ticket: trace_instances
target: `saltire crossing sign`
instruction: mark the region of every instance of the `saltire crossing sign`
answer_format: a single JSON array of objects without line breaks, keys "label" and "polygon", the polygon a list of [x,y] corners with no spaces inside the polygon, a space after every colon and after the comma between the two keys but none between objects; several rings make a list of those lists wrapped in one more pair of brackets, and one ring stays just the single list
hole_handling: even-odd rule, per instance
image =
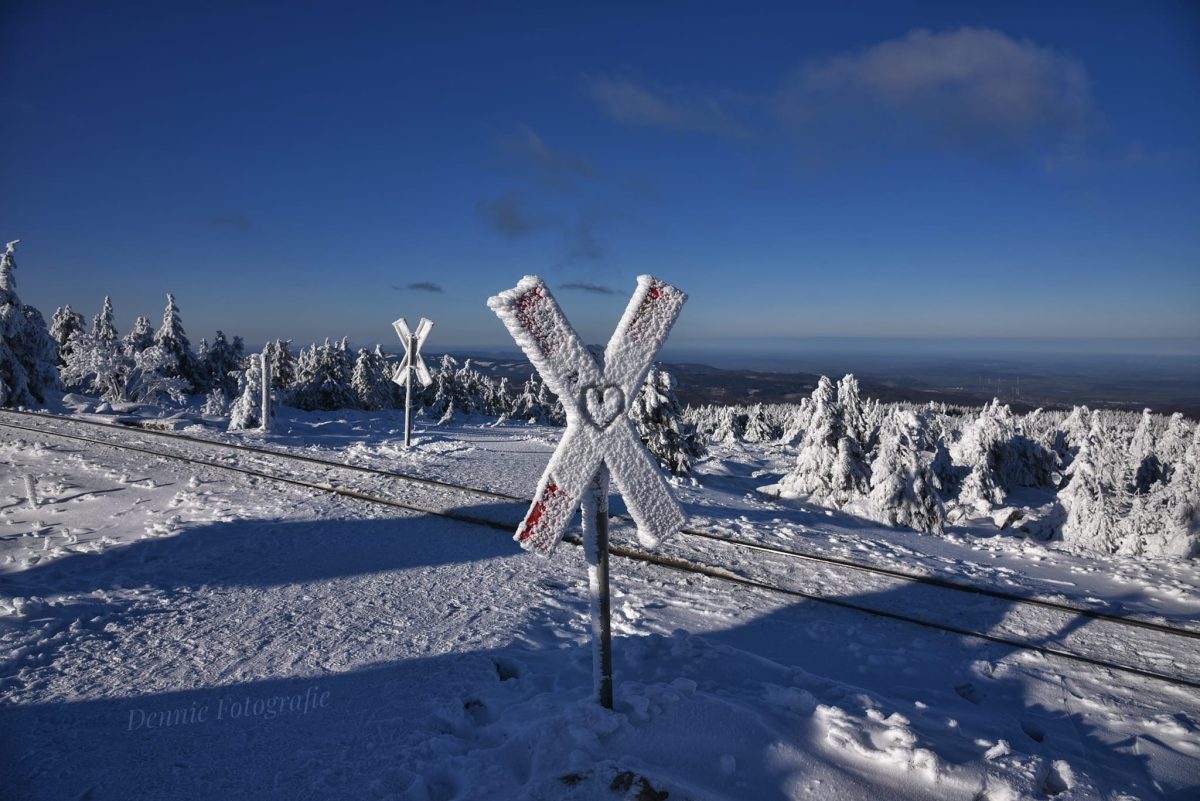
[{"label": "saltire crossing sign", "polygon": [[658,465],[640,441],[628,412],[687,297],[682,291],[651,276],[643,275],[605,350],[602,364],[585,348],[541,278],[526,275],[517,286],[489,299],[487,304],[496,313],[554,393],[560,398],[567,416],[567,428],[538,485],[534,499],[514,537],[524,549],[549,554],[561,538],[577,509],[584,503],[583,522],[593,589],[600,608],[593,608],[593,623],[599,636],[600,686],[601,703],[611,708],[611,654],[608,647],[607,580],[607,493],[609,473],[623,497],[643,544],[652,545],[683,527],[684,514],[670,493]]},{"label": "saltire crossing sign", "polygon": [[422,317],[415,332],[410,332],[404,317],[394,321],[393,326],[401,340],[405,345],[405,354],[393,377],[393,381],[399,385],[405,387],[406,392],[405,409],[405,448],[411,445],[411,415],[412,383],[414,375],[423,387],[432,384],[432,377],[419,351],[433,326],[433,321]]}]

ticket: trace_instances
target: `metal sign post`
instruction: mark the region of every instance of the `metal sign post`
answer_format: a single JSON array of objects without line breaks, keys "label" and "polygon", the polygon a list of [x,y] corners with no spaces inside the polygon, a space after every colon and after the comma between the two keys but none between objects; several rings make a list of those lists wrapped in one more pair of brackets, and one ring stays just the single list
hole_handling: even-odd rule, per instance
[{"label": "metal sign post", "polygon": [[433,322],[422,317],[415,332],[410,331],[403,317],[394,322],[393,326],[401,340],[405,343],[405,355],[393,377],[394,382],[405,387],[405,428],[404,445],[407,449],[411,444],[412,381],[414,372],[423,387],[432,383],[432,377],[420,353],[420,349],[433,326]]},{"label": "metal sign post", "polygon": [[265,349],[260,355],[262,383],[261,405],[262,429],[263,433],[269,433],[271,429],[272,406],[271,401],[271,365]]},{"label": "metal sign post", "polygon": [[652,545],[681,528],[685,517],[669,491],[657,464],[638,438],[627,410],[644,382],[649,369],[688,297],[681,291],[650,276],[639,276],[639,284],[605,351],[602,366],[584,346],[540,277],[527,276],[515,287],[487,300],[563,405],[568,419],[566,430],[541,479],[534,500],[514,537],[522,547],[548,555],[558,542],[577,510],[581,508],[590,586],[597,699],[604,707],[612,709],[613,691],[608,564],[608,486],[610,473],[620,490],[644,544]]}]

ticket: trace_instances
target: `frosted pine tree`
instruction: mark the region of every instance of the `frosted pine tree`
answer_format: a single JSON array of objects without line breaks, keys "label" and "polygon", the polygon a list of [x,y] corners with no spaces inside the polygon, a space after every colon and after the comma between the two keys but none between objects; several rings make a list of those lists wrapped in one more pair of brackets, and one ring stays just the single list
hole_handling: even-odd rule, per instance
[{"label": "frosted pine tree", "polygon": [[299,408],[307,410],[332,410],[357,407],[357,398],[350,384],[353,369],[345,339],[335,346],[327,339],[322,346],[314,345],[302,352],[297,364],[297,376],[292,398],[293,403]]},{"label": "frosted pine tree", "polygon": [[915,415],[907,411],[895,411],[881,426],[877,457],[871,464],[871,488],[868,500],[873,518],[892,526],[907,526],[916,530],[939,534],[943,533],[945,515],[942,503],[935,490],[936,480],[928,466],[924,464],[912,441],[912,433],[920,427]]},{"label": "frosted pine tree", "polygon": [[1129,458],[1128,467],[1133,477],[1131,491],[1138,494],[1148,494],[1153,486],[1165,478],[1163,466],[1155,452],[1155,442],[1154,421],[1151,409],[1145,408],[1142,414],[1129,447]]},{"label": "frosted pine tree", "polygon": [[266,344],[266,351],[271,370],[271,381],[273,389],[281,392],[290,390],[297,379],[297,362],[290,349],[291,340],[283,340],[278,338]]},{"label": "frosted pine tree", "polygon": [[113,348],[117,347],[119,336],[114,324],[114,313],[110,297],[106,295],[103,302],[102,309],[93,319],[91,333],[96,340],[106,346]]},{"label": "frosted pine tree", "polygon": [[534,373],[524,384],[521,391],[513,401],[511,417],[516,420],[529,424],[545,424],[549,423],[550,410],[539,401],[538,377]]},{"label": "frosted pine tree", "polygon": [[206,376],[193,351],[182,324],[180,313],[173,294],[168,293],[162,325],[154,336],[154,343],[166,352],[168,360],[163,367],[166,376],[182,378],[187,384],[190,392],[201,392],[207,388]]},{"label": "frosted pine tree", "polygon": [[128,334],[122,339],[121,348],[124,354],[131,358],[136,354],[154,345],[154,331],[148,319],[143,316],[138,316]]},{"label": "frosted pine tree", "polygon": [[1156,456],[1163,467],[1164,477],[1168,478],[1174,466],[1182,462],[1189,450],[1189,446],[1193,439],[1193,428],[1186,420],[1181,413],[1176,412],[1171,416],[1162,435],[1155,448]]},{"label": "frosted pine tree", "polygon": [[1057,497],[1067,513],[1062,530],[1063,542],[1072,549],[1115,553],[1121,547],[1125,534],[1122,522],[1130,510],[1129,499],[1123,487],[1115,487],[1105,481],[1099,466],[1099,458],[1105,438],[1101,429],[1101,421],[1093,420],[1091,430],[1078,449],[1067,472],[1067,484]]},{"label": "frosted pine tree", "polygon": [[955,463],[970,470],[962,483],[959,495],[959,502],[982,513],[1005,501],[1006,493],[998,469],[1000,461],[1005,458],[1002,452],[1014,436],[1012,418],[1007,406],[1002,406],[996,399],[983,408],[973,422],[965,428],[961,439],[952,446],[951,453]]},{"label": "frosted pine tree", "polygon": [[[834,386],[827,377],[822,376],[812,394],[813,409],[794,468],[778,484],[760,488],[764,492],[790,498],[806,497],[815,503],[838,507],[869,493],[870,470],[864,459],[859,442],[848,435]],[[856,392],[856,386],[847,383],[847,393]]]},{"label": "frosted pine tree", "polygon": [[1060,461],[1064,468],[1069,466],[1075,455],[1086,439],[1091,428],[1092,414],[1086,405],[1073,407],[1072,411],[1063,424],[1055,438],[1054,449],[1060,457]]},{"label": "frosted pine tree", "polygon": [[837,384],[837,405],[840,411],[842,426],[845,435],[855,440],[863,452],[870,449],[872,432],[867,420],[867,413],[861,398],[859,384],[853,374],[847,374]]},{"label": "frosted pine tree", "polygon": [[391,380],[386,359],[378,345],[373,352],[363,349],[359,349],[351,377],[351,386],[357,398],[358,404],[362,409],[375,411],[395,407],[395,395],[392,389],[397,386]]},{"label": "frosted pine tree", "polygon": [[232,396],[238,390],[238,380],[237,373],[243,368],[241,356],[229,342],[223,332],[218,329],[213,341],[202,358],[198,356],[204,369],[208,386],[218,388],[228,396]]},{"label": "frosted pine tree", "polygon": [[62,307],[57,308],[52,318],[49,333],[59,348],[59,356],[58,363],[60,367],[65,363],[65,356],[70,351],[69,340],[73,335],[84,330],[84,319],[82,315],[76,312],[68,304]]},{"label": "frosted pine tree", "polygon": [[792,406],[784,425],[781,440],[785,445],[792,445],[802,440],[812,414],[811,398],[803,398],[800,403]]},{"label": "frosted pine tree", "polygon": [[775,441],[783,433],[775,427],[769,418],[762,404],[755,404],[747,414],[743,437],[745,441],[758,443]]},{"label": "frosted pine tree", "polygon": [[742,439],[746,420],[745,416],[739,413],[736,407],[729,406],[715,408],[715,418],[712,439],[717,442],[734,443]]},{"label": "frosted pine tree", "polygon": [[34,307],[22,304],[16,293],[16,282],[14,274],[16,267],[14,252],[19,240],[8,242],[5,253],[0,258],[0,406],[31,406],[44,403],[48,392],[60,388],[58,365],[58,349],[48,330],[41,313]]},{"label": "frosted pine tree", "polygon": [[228,431],[262,428],[262,373],[261,362],[256,358],[251,358],[245,370],[238,374],[238,395],[230,409],[230,418]]},{"label": "frosted pine tree", "polygon": [[489,400],[489,408],[488,413],[497,417],[497,425],[506,422],[512,415],[514,411],[514,403],[509,386],[508,377],[501,377],[499,383],[495,388]]},{"label": "frosted pine tree", "polygon": [[694,427],[683,420],[683,411],[676,395],[674,378],[655,364],[651,369],[630,410],[639,437],[664,468],[677,475],[684,475],[690,472],[695,460],[704,455],[704,446]]}]

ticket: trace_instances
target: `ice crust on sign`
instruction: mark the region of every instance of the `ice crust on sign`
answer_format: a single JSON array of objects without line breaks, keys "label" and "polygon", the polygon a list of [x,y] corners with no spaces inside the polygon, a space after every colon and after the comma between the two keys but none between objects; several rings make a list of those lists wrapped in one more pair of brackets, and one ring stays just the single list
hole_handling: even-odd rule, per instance
[{"label": "ice crust on sign", "polygon": [[489,299],[488,306],[497,314],[548,385],[561,398],[567,417],[567,428],[540,481],[533,502],[514,538],[525,548],[549,554],[569,524],[586,490],[602,463],[607,465],[637,526],[640,541],[650,546],[681,528],[684,519],[655,462],[639,440],[627,412],[688,296],[683,291],[644,274],[605,350],[603,369],[583,344],[540,277],[526,276],[515,287]]}]

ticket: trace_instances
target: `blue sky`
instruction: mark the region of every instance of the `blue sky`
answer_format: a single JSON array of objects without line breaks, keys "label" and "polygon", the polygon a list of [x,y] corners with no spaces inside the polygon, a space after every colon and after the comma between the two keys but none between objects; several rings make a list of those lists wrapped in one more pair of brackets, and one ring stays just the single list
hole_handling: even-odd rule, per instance
[{"label": "blue sky", "polygon": [[509,345],[484,302],[528,272],[544,275],[587,340],[605,341],[639,273],[651,272],[687,290],[692,298],[672,339],[679,345],[811,337],[1200,337],[1200,5],[1184,2],[714,4],[676,2],[587,4],[131,3],[6,2],[0,12],[0,93],[5,111],[0,236],[20,239],[18,280],[23,299],[48,313],[65,302],[90,316],[111,293],[123,331],[138,313],[159,321],[165,291],[175,292],[194,341],[218,328],[256,342],[278,335],[305,342],[328,335],[390,344],[395,316],[435,318],[430,348]]}]

